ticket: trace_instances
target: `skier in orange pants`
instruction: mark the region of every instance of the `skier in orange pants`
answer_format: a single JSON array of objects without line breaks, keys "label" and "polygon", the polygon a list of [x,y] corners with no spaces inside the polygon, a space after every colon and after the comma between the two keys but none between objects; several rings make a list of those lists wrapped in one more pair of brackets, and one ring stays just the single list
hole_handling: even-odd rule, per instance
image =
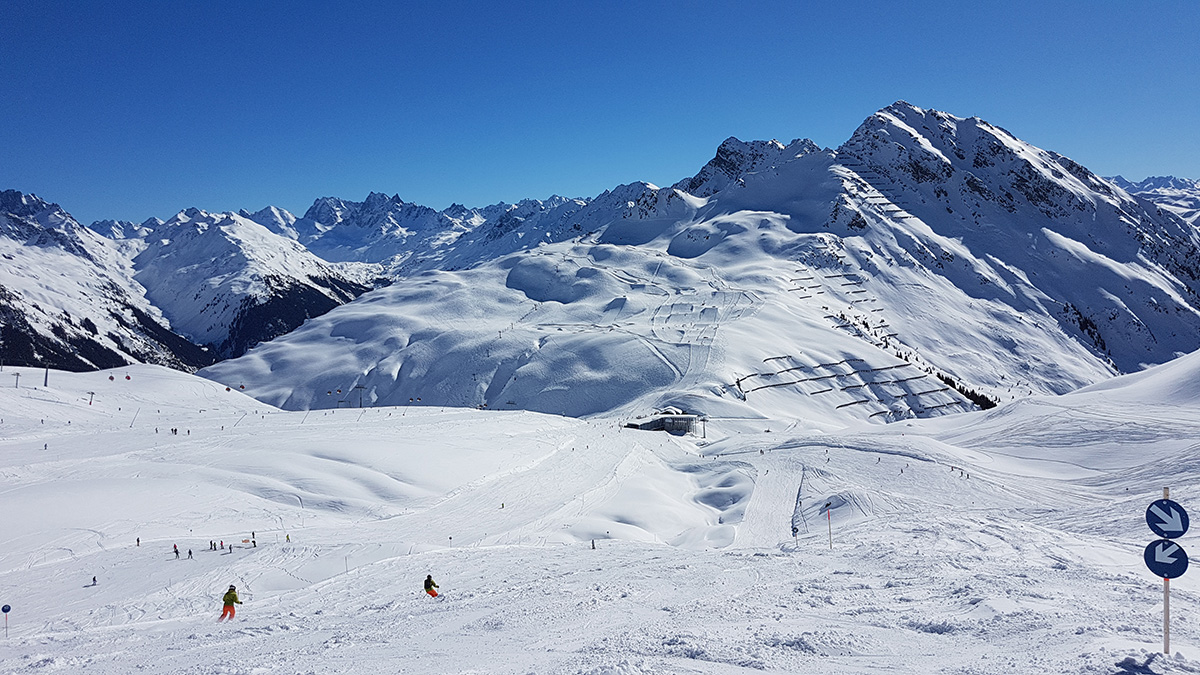
[{"label": "skier in orange pants", "polygon": [[219,622],[227,618],[231,620],[235,617],[235,604],[242,604],[237,595],[235,586],[231,585],[223,598],[223,610],[221,616],[218,620]]},{"label": "skier in orange pants", "polygon": [[438,597],[438,593],[435,589],[439,587],[432,579],[431,575],[427,575],[424,585],[425,592],[429,594],[432,597]]}]

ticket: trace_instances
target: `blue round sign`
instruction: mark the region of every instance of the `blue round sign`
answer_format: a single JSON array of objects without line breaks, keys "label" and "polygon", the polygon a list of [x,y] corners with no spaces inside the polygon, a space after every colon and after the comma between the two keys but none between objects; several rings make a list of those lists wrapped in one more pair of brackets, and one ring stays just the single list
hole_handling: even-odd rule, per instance
[{"label": "blue round sign", "polygon": [[7,614],[11,609],[12,608],[8,605],[6,604],[2,606],[4,607],[0,607],[0,612]]},{"label": "blue round sign", "polygon": [[1146,510],[1146,521],[1151,530],[1160,537],[1170,539],[1180,537],[1189,529],[1189,518],[1185,510],[1177,503],[1168,499],[1155,500]]},{"label": "blue round sign", "polygon": [[1174,541],[1164,539],[1153,542],[1145,548],[1144,557],[1145,563],[1151,572],[1157,576],[1166,579],[1176,578],[1184,574],[1188,567],[1189,562],[1185,551]]}]

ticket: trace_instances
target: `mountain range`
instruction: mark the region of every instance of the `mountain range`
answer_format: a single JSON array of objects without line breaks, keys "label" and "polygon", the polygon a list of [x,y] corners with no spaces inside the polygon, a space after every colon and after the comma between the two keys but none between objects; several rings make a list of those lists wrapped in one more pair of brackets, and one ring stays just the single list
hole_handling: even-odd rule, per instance
[{"label": "mountain range", "polygon": [[898,102],[870,116],[840,148],[821,148],[810,141],[725,141],[699,172],[668,187],[632,182],[590,198],[554,197],[473,209],[457,205],[439,211],[378,192],[359,202],[322,197],[300,218],[276,207],[218,215],[190,208],[164,221],[78,223],[58,206],[16,191],[0,192],[0,335],[6,362],[80,370],[144,361],[192,370],[286,409],[414,403],[520,409],[577,416],[678,407],[716,417],[892,420],[954,412],[1030,394],[1063,393],[1200,349],[1200,182],[1173,178],[1103,179],[1065,156],[1035,147],[994,124]]}]

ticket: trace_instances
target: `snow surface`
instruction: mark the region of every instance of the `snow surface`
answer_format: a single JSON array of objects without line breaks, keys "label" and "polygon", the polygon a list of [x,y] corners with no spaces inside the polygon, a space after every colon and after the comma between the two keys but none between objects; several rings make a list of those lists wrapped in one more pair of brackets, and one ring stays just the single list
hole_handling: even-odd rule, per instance
[{"label": "snow surface", "polygon": [[[522,411],[489,411],[414,405],[286,412],[205,379],[150,365],[80,374],[21,369],[20,387],[0,388],[0,512],[0,602],[13,606],[0,650],[0,672],[177,673],[664,673],[804,672],[853,673],[1200,673],[1200,597],[1193,572],[1172,582],[1172,658],[1155,657],[1161,646],[1161,583],[1143,567],[1141,550],[1153,539],[1142,514],[1164,485],[1188,508],[1200,450],[1200,359],[1200,353],[1064,396],[1026,398],[990,411],[880,425],[811,425],[771,419],[709,420],[702,438],[622,429],[623,418],[574,419]],[[235,583],[244,601],[234,622],[218,625],[220,595]],[[420,592],[426,573],[441,585],[441,600]],[[232,551],[208,551],[210,539],[237,545]]]}]

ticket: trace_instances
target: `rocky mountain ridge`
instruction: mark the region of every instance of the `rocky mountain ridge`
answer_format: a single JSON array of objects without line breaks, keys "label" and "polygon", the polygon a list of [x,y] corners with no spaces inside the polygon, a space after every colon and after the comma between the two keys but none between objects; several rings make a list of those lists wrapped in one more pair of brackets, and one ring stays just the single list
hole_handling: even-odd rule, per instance
[{"label": "rocky mountain ridge", "polygon": [[[870,116],[840,148],[823,150],[804,138],[790,142],[726,140],[699,173],[665,188],[637,181],[586,199],[556,197],[472,209],[458,205],[439,211],[378,192],[359,202],[322,197],[300,219],[277,207],[230,215],[189,211],[118,241],[165,317],[222,356],[235,356],[259,341],[249,354],[203,371],[214,379],[250,383],[263,399],[287,407],[331,407],[335,390],[361,386],[370,401],[511,407],[578,415],[669,404],[741,415],[768,408],[879,420],[934,414],[1024,394],[1066,391],[1200,348],[1199,234],[1184,216],[982,120],[919,108],[901,101]],[[234,327],[238,292],[263,309]],[[867,374],[912,367],[912,377],[881,380]],[[834,378],[846,396],[821,396],[823,378]],[[254,266],[285,273],[288,283],[274,283]],[[832,363],[857,364],[850,372],[820,373]],[[283,311],[257,299],[287,296]],[[370,284],[381,288],[336,309]]]}]

